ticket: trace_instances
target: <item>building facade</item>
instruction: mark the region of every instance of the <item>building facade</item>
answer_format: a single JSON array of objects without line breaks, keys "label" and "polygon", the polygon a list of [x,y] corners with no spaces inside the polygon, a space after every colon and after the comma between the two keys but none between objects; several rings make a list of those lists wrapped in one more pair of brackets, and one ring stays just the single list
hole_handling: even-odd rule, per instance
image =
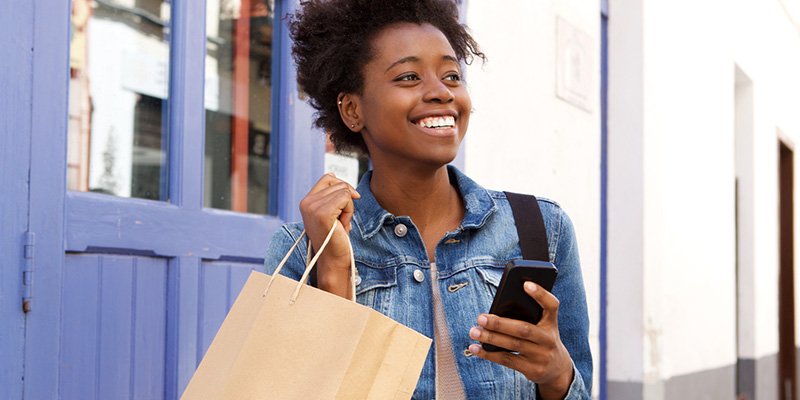
[{"label": "building facade", "polygon": [[[598,4],[575,1],[469,3],[467,19],[490,58],[488,65],[470,67],[468,78],[476,107],[466,145],[466,171],[484,184],[547,196],[559,200],[576,224],[591,311],[597,397],[613,399],[750,399],[797,398],[797,328],[794,219],[795,169],[792,156],[800,133],[800,29],[797,1],[669,2],[626,0]],[[581,64],[588,65],[589,96],[580,97],[581,79],[576,76],[570,85],[563,79],[581,70]],[[570,40],[587,50],[587,60],[568,49]]]},{"label": "building facade", "polygon": [[[301,219],[296,205],[322,173],[329,169],[353,181],[368,166],[365,161],[329,153],[323,134],[311,128],[312,112],[296,85],[283,16],[296,8],[295,0],[72,0],[15,3],[0,15],[0,140],[0,224],[0,398],[179,398],[250,270],[259,268],[270,236],[283,222]],[[588,298],[595,369],[595,399],[797,399],[800,307],[795,306],[794,247],[795,144],[800,142],[800,10],[795,0],[686,1],[462,0],[462,15],[490,61],[468,65],[465,78],[475,106],[469,132],[455,164],[485,187],[535,194],[558,201],[576,226]]]}]

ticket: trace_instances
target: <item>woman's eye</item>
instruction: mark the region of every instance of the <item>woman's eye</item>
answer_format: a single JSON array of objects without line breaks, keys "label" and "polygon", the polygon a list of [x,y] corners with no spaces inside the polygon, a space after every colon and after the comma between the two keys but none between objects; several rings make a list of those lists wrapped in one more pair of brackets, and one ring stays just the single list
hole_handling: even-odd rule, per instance
[{"label": "woman's eye", "polygon": [[445,76],[444,80],[456,81],[460,81],[461,79],[459,74],[457,73],[452,73]]},{"label": "woman's eye", "polygon": [[414,74],[406,74],[408,75],[403,75],[395,79],[395,81],[415,81],[420,79]]}]

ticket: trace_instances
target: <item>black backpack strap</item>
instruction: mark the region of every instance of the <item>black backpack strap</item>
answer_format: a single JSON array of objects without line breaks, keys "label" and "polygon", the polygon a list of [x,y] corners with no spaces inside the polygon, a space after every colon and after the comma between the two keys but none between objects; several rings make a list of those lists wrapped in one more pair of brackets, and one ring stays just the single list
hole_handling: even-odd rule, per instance
[{"label": "black backpack strap", "polygon": [[512,210],[520,242],[520,245],[524,259],[529,260],[550,262],[548,243],[546,230],[541,212],[536,197],[532,195],[526,195],[509,192],[505,192]]}]

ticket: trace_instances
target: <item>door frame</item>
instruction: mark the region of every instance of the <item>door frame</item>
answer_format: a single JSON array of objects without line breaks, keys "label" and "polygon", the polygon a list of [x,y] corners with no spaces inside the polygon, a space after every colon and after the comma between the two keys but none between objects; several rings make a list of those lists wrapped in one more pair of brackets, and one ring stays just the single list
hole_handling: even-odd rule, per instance
[{"label": "door frame", "polygon": [[[798,392],[797,361],[797,346],[795,338],[796,325],[795,312],[794,231],[794,147],[791,141],[786,139],[784,134],[779,130],[778,139],[778,216],[779,242],[778,246],[779,254],[779,286],[778,290],[779,298],[779,317],[778,392],[781,398],[797,399]],[[788,380],[789,387],[785,386]]]},{"label": "door frame", "polygon": [[0,183],[3,193],[0,199],[0,292],[0,358],[0,398],[19,399],[23,394],[25,315],[22,310],[24,251],[24,237],[28,227],[29,206],[28,201],[29,191],[28,182],[31,152],[32,110],[30,106],[32,95],[31,91],[34,39],[34,7],[32,2],[22,2],[12,7],[4,7],[4,12],[0,14],[0,29],[6,38],[12,37],[16,40],[0,40],[0,89],[0,140],[3,144],[0,148]]},{"label": "door frame", "polygon": [[34,297],[31,311],[26,314],[26,324],[24,354],[24,395],[31,398],[53,398],[57,396],[60,325],[51,326],[50,321],[59,321],[60,308],[52,305],[59,304],[61,297],[61,276],[64,259],[64,215],[66,188],[66,137],[68,116],[69,46],[71,1],[46,0],[33,8],[33,52],[31,98],[31,122],[30,135],[31,141],[29,197],[29,231],[36,234]]},{"label": "door frame", "polygon": [[608,263],[608,165],[608,37],[609,0],[600,0],[601,17],[600,32],[601,41],[600,80],[601,129],[600,182],[600,235],[599,308],[600,312],[599,331],[599,358],[597,367],[598,375],[598,389],[599,399],[604,400],[608,399],[607,379],[608,340],[607,336],[608,312],[607,302],[608,296],[607,289]]}]

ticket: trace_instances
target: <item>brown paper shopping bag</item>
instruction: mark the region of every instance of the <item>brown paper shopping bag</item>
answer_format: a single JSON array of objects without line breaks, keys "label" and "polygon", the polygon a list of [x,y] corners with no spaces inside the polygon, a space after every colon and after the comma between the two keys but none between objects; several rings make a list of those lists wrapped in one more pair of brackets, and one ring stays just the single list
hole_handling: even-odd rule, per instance
[{"label": "brown paper shopping bag", "polygon": [[[317,254],[310,262],[300,283],[278,274],[289,255],[284,259],[271,277],[254,271],[249,277],[185,391],[181,399],[409,399],[413,393],[431,343],[430,339],[365,306],[304,284],[311,269],[330,238],[333,228]],[[355,269],[351,248],[351,269]],[[288,252],[294,251],[302,236]],[[355,283],[351,281],[353,300]]]}]

